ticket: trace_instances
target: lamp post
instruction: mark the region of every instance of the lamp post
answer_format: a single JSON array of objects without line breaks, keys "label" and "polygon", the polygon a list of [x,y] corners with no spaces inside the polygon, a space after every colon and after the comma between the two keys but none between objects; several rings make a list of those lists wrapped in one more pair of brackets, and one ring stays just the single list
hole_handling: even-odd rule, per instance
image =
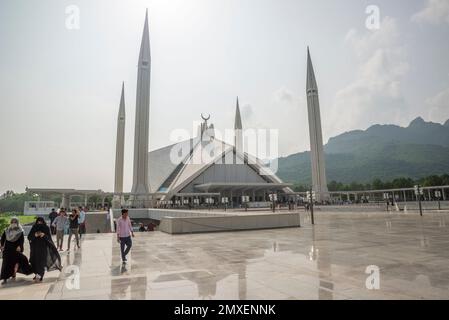
[{"label": "lamp post", "polygon": [[227,210],[227,205],[229,201],[228,197],[222,197],[222,204],[226,205],[225,206],[225,213]]},{"label": "lamp post", "polygon": [[308,190],[306,194],[307,196],[307,198],[310,204],[311,220],[313,226],[314,224],[314,201],[316,197],[315,196],[315,192],[311,188],[309,192]]},{"label": "lamp post", "polygon": [[247,211],[248,210],[249,196],[242,196],[242,203],[243,203],[245,207],[245,211]]},{"label": "lamp post", "polygon": [[194,200],[193,198],[194,207],[197,206],[199,206],[200,202],[199,198],[195,198]]},{"label": "lamp post", "polygon": [[389,211],[389,194],[385,192],[384,194],[383,192],[383,198],[386,202],[387,207],[387,211]]},{"label": "lamp post", "polygon": [[441,191],[437,190],[435,192],[435,197],[437,198],[438,202],[438,208],[439,212],[441,210],[441,206],[440,202],[441,198]]},{"label": "lamp post", "polygon": [[298,206],[300,196],[298,195],[296,195],[295,200],[294,210],[297,210],[299,218],[299,227],[301,227],[301,214],[299,208],[299,204]]},{"label": "lamp post", "polygon": [[275,212],[275,203],[277,200],[277,194],[275,193],[271,193],[273,194],[269,194],[269,198],[272,203],[272,208],[274,214]]},{"label": "lamp post", "polygon": [[211,197],[207,198],[206,199],[206,203],[209,204],[209,211],[210,211],[212,206],[214,203],[214,199]]},{"label": "lamp post", "polygon": [[414,186],[415,192],[416,197],[417,196],[419,208],[420,214],[422,217],[423,215],[421,200],[421,196],[423,195],[423,190],[421,186],[420,185],[416,185]]},{"label": "lamp post", "polygon": [[399,201],[399,197],[400,198],[399,194],[395,194],[394,199],[396,205]]}]

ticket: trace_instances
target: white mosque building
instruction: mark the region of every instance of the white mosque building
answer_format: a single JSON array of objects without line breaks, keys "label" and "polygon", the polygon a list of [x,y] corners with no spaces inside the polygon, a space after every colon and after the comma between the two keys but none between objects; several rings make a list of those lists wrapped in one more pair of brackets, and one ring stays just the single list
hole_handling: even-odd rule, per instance
[{"label": "white mosque building", "polygon": [[[167,204],[196,205],[211,201],[215,204],[225,202],[230,206],[240,206],[243,202],[248,206],[259,207],[270,206],[272,201],[278,200],[283,201],[297,198],[298,194],[292,191],[291,184],[285,183],[267,168],[263,162],[245,150],[250,150],[244,144],[242,122],[238,99],[237,100],[234,130],[234,144],[229,144],[217,138],[213,124],[209,124],[210,116],[205,118],[199,127],[197,136],[149,153],[151,56],[149,32],[148,13],[147,9],[138,62],[134,148],[133,181],[131,192],[123,191],[125,130],[126,113],[125,106],[125,89],[123,83],[117,122],[115,173],[114,192],[108,193],[98,190],[48,189],[29,189],[29,191],[42,195],[49,194],[62,194],[62,206],[69,207],[71,196],[84,196],[85,205],[89,195],[101,195],[103,204],[107,196],[113,195],[113,207],[118,208],[125,206],[137,208],[145,208],[158,206],[162,203]],[[307,70],[307,95],[311,149],[313,189],[319,202],[329,198],[326,181],[320,114],[317,85],[309,52],[308,51]],[[184,157],[172,157],[171,153],[177,150],[184,150]],[[210,157],[203,157],[205,151]]]},{"label": "white mosque building", "polygon": [[[275,174],[271,173],[262,161],[239,149],[239,145],[243,146],[242,135],[236,134],[236,145],[229,144],[216,138],[213,124],[209,125],[205,119],[199,129],[198,135],[194,138],[149,153],[149,171],[150,191],[155,194],[158,199],[170,200],[193,203],[198,197],[205,198],[212,197],[216,202],[223,198],[228,199],[230,206],[240,205],[244,202],[249,202],[248,206],[267,206],[271,195],[275,194],[282,198],[293,194],[289,184],[283,183]],[[178,161],[173,161],[172,154],[184,149],[185,158],[177,157]],[[237,123],[241,123],[239,109],[237,105]]]},{"label": "white mosque building", "polygon": [[[209,118],[202,117],[204,122],[199,126],[198,136],[148,153],[150,113],[150,84],[151,62],[148,17],[147,10],[138,63],[135,130],[133,186],[128,204],[134,207],[149,207],[161,202],[168,203],[192,204],[208,200],[216,202],[225,201],[233,206],[248,202],[250,206],[260,206],[269,205],[273,198],[286,201],[296,195],[291,188],[291,184],[285,183],[273,173],[269,172],[261,161],[254,156],[244,151],[243,128],[238,99],[236,107],[234,146],[216,138],[213,124],[208,124]],[[317,86],[309,52],[308,55],[307,91],[312,155],[313,189],[325,198],[327,192]],[[123,198],[124,119],[125,115],[123,89],[118,118],[115,181],[115,207],[124,205]],[[184,157],[171,157],[176,150],[184,150]],[[205,150],[209,156],[205,160]]]}]

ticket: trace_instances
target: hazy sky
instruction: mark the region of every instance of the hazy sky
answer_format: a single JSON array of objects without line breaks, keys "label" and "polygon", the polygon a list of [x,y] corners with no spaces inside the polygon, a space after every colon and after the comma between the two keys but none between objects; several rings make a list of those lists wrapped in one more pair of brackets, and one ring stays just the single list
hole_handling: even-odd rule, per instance
[{"label": "hazy sky", "polygon": [[[240,97],[244,127],[280,129],[280,154],[285,155],[309,149],[309,142],[305,93],[306,67],[306,49],[309,44],[319,87],[324,140],[348,130],[365,129],[375,123],[407,124],[417,116],[436,122],[444,122],[449,116],[449,0],[362,1],[358,0],[132,0],[0,0],[0,192],[10,189],[22,192],[26,185],[34,187],[85,188],[113,191],[116,123],[120,97],[121,82],[125,80],[127,121],[126,126],[125,190],[131,187],[137,66],[145,9],[149,8],[152,68],[150,119],[150,150],[170,144],[170,131],[180,128],[192,130],[192,122],[199,120],[201,112],[210,114],[217,129],[233,128],[236,95]],[[371,31],[365,26],[367,5],[377,5],[380,10],[380,29]],[[66,29],[66,7],[75,4],[80,10],[80,29]]]}]

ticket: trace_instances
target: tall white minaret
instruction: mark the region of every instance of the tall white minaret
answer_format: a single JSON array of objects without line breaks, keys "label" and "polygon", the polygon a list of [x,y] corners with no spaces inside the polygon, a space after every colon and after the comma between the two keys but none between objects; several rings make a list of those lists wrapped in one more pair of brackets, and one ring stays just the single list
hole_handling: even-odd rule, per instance
[{"label": "tall white minaret", "polygon": [[136,195],[133,199],[146,200],[149,198],[145,195],[149,193],[148,172],[149,129],[150,88],[151,61],[150,48],[148,17],[148,9],[146,14],[144,27],[138,63],[137,91],[136,98],[135,136],[134,145],[134,154],[133,177],[132,193]]},{"label": "tall white minaret", "polygon": [[239,99],[237,96],[236,109],[235,121],[235,125],[234,129],[235,129],[234,145],[237,152],[242,153],[244,152],[243,147],[243,135],[242,131],[243,129],[239,104]]},{"label": "tall white minaret", "polygon": [[311,153],[312,175],[312,187],[315,192],[317,201],[320,202],[328,200],[329,198],[325,169],[325,163],[323,143],[320,110],[317,84],[311,59],[309,49],[308,47],[307,52],[307,85],[306,89],[307,97],[310,143]]},{"label": "tall white minaret", "polygon": [[[123,82],[122,87],[120,105],[118,114],[117,127],[116,154],[115,167],[115,176],[114,193],[123,193],[123,186],[124,164],[124,158],[125,136],[125,126],[126,118],[125,107],[124,86]],[[120,208],[124,201],[123,195],[115,195],[113,201],[114,208]]]}]

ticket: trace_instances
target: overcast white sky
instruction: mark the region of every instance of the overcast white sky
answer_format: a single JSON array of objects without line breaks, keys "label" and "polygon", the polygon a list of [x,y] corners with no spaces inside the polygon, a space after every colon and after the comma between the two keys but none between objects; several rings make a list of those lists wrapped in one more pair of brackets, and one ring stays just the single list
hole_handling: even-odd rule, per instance
[{"label": "overcast white sky", "polygon": [[[170,131],[180,128],[192,130],[192,122],[199,120],[200,112],[212,114],[211,120],[218,129],[233,128],[236,95],[240,96],[244,127],[280,129],[280,154],[285,155],[310,149],[305,98],[306,46],[310,47],[319,87],[324,139],[355,129],[365,129],[375,123],[407,124],[417,116],[436,122],[444,122],[449,116],[449,0],[392,0],[371,1],[349,0],[188,0],[0,0],[0,193],[10,188],[21,193],[26,185],[36,187],[61,187],[113,190],[116,122],[120,96],[121,82],[125,80],[127,121],[126,135],[125,190],[131,187],[137,63],[145,9],[149,8],[152,57],[152,73],[150,119],[150,150],[170,144]],[[367,5],[377,5],[380,9],[381,29],[373,31],[365,27]],[[80,8],[80,30],[66,29],[66,8],[71,4]]]}]

